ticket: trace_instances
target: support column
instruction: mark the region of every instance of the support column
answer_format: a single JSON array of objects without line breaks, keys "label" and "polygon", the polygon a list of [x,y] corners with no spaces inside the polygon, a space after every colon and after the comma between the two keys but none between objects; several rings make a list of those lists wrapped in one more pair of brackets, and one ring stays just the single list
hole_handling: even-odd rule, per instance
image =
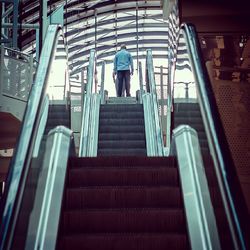
[{"label": "support column", "polygon": [[12,37],[12,48],[17,49],[18,49],[17,34],[18,36],[18,6],[19,2],[18,0],[14,0],[13,3],[13,20]]},{"label": "support column", "polygon": [[48,13],[47,6],[47,0],[40,0],[40,5],[39,22],[40,29],[39,32],[39,49],[40,55],[42,48],[43,44],[43,40],[44,40],[47,28],[47,11]]}]

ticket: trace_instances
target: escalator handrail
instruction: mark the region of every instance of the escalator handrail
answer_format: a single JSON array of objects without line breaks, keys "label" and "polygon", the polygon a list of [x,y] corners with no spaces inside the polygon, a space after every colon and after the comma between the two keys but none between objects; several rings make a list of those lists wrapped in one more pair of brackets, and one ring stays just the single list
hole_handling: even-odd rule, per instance
[{"label": "escalator handrail", "polygon": [[152,100],[152,118],[154,123],[154,127],[156,135],[156,147],[157,151],[155,155],[162,156],[164,155],[164,150],[162,134],[162,130],[161,130],[159,114],[157,96],[155,79],[153,61],[152,50],[148,49],[147,51],[146,62],[146,71],[147,85],[147,89],[149,92],[151,96]]},{"label": "escalator handrail", "polygon": [[216,174],[226,214],[230,229],[231,234],[234,244],[234,249],[246,249],[245,240],[244,242],[243,233],[240,226],[240,222],[235,207],[227,178],[226,164],[225,159],[225,155],[222,150],[221,144],[219,140],[217,131],[219,131],[216,122],[218,114],[215,114],[216,107],[211,106],[212,101],[210,100],[212,95],[207,88],[207,84],[209,80],[207,72],[201,62],[202,55],[199,49],[199,44],[196,31],[194,26],[190,24],[183,24],[181,27],[186,37],[187,47],[188,52],[192,69],[197,85],[198,96],[200,96],[200,105],[203,119],[209,144],[210,151],[214,162]]},{"label": "escalator handrail", "polygon": [[105,61],[102,62],[101,73],[101,87],[100,91],[101,97],[101,103],[104,104],[105,102],[105,93],[104,89],[105,77]]},{"label": "escalator handrail", "polygon": [[91,120],[91,112],[94,110],[91,110],[91,107],[93,95],[92,89],[93,91],[93,84],[95,77],[96,70],[95,66],[96,62],[96,53],[94,49],[93,48],[90,52],[89,63],[87,75],[87,85],[86,94],[84,97],[82,113],[81,127],[80,136],[79,155],[80,157],[87,156],[88,154],[88,147],[90,132],[91,129],[93,129],[90,124]]},{"label": "escalator handrail", "polygon": [[144,91],[143,90],[143,79],[142,68],[142,64],[140,60],[139,62],[138,68],[139,72],[139,79],[140,93],[140,103],[142,103],[142,96]]},{"label": "escalator handrail", "polygon": [[46,93],[46,84],[48,79],[48,75],[54,56],[56,48],[58,37],[62,29],[59,25],[49,25],[45,39],[35,79],[31,89],[24,117],[15,152],[11,162],[6,182],[6,187],[1,206],[0,246],[0,249],[4,249],[7,241],[7,235],[11,235],[14,233],[9,230],[14,229],[18,212],[20,208],[20,203],[23,192],[24,186],[28,171],[27,167],[30,163],[35,142],[36,135],[38,131],[38,121],[37,117],[40,117],[42,103]]},{"label": "escalator handrail", "polygon": [[88,95],[92,94],[93,90],[93,83],[95,79],[95,66],[96,60],[95,55],[95,51],[93,48],[90,52],[89,64],[87,74],[87,82],[86,91],[86,95]]}]

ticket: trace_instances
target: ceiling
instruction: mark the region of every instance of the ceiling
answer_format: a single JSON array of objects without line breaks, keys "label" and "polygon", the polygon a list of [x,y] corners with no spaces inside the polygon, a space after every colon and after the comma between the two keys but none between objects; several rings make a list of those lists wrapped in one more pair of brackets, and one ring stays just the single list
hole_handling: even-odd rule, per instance
[{"label": "ceiling", "polygon": [[[64,35],[68,46],[69,58],[69,64],[71,71],[71,75],[77,74],[87,65],[90,49],[96,49],[98,62],[105,60],[107,63],[112,62],[114,55],[122,43],[126,44],[133,57],[137,59],[144,58],[146,54],[146,49],[152,49],[155,58],[167,58],[168,38],[168,21],[163,20],[161,0],[139,0],[135,1],[127,0],[87,0],[83,1],[75,0],[60,1],[52,0],[48,2],[48,13],[50,13],[63,4],[64,6]],[[22,0],[20,6],[20,19],[24,23],[39,23],[39,12],[40,8],[39,1],[27,0]],[[35,30],[23,30],[19,38],[19,44],[23,51],[30,53],[31,52],[35,53]]]}]

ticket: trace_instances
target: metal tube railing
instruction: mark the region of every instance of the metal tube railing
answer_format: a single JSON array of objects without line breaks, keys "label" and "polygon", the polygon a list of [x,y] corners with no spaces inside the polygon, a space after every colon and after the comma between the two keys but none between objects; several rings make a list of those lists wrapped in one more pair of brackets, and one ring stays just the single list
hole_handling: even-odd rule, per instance
[{"label": "metal tube railing", "polygon": [[95,50],[92,49],[90,52],[89,63],[87,74],[87,82],[86,91],[86,95],[88,95],[92,94],[93,88],[95,77],[95,62],[96,64],[95,55]]}]

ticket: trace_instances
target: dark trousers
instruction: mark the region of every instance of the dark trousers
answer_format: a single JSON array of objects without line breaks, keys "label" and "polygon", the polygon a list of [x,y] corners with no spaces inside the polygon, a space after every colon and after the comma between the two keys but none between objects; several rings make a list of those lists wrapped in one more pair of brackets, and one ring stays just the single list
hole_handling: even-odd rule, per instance
[{"label": "dark trousers", "polygon": [[123,70],[121,71],[117,71],[118,85],[118,95],[119,97],[122,96],[123,81],[125,83],[126,95],[127,96],[131,96],[130,93],[130,70]]}]

